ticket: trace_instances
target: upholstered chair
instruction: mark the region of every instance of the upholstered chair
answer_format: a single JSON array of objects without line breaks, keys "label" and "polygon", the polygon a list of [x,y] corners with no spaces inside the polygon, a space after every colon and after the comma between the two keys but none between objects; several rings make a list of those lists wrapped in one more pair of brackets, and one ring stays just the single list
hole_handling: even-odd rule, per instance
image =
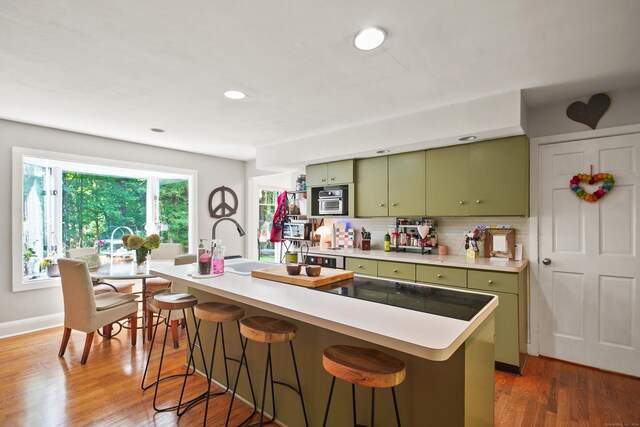
[{"label": "upholstered chair", "polygon": [[110,339],[111,324],[128,317],[131,325],[131,345],[136,346],[137,314],[138,306],[135,301],[136,295],[111,292],[103,294],[95,295],[92,282],[86,262],[81,260],[71,259],[58,259],[62,286],[64,305],[64,331],[59,353],[59,358],[64,355],[72,329],[87,333],[81,361],[81,365],[86,363],[96,330],[105,326],[105,338]]}]

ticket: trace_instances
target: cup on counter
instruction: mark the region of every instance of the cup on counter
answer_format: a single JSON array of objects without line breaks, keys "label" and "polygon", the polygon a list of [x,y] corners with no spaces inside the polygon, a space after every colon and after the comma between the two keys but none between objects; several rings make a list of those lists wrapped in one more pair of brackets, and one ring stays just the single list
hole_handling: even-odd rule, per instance
[{"label": "cup on counter", "polygon": [[439,245],[438,247],[438,251],[439,255],[447,255],[448,253],[448,246],[444,245]]}]

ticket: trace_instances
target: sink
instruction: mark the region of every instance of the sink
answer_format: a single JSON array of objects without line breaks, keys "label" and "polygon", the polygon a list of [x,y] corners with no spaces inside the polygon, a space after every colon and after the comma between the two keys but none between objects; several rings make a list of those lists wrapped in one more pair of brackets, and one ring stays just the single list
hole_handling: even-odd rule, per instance
[{"label": "sink", "polygon": [[261,269],[272,268],[276,264],[257,261],[255,261],[242,258],[239,259],[232,259],[225,261],[225,272],[242,275],[250,275],[251,271]]}]

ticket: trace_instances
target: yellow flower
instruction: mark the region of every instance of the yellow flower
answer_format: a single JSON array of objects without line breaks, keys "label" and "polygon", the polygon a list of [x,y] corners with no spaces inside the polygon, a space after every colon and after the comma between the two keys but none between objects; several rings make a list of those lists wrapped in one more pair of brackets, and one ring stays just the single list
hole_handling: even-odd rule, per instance
[{"label": "yellow flower", "polygon": [[160,238],[158,234],[152,234],[147,237],[144,241],[143,246],[144,247],[150,250],[159,248],[160,242]]},{"label": "yellow flower", "polygon": [[123,239],[123,243],[127,248],[132,249],[138,249],[143,246],[144,240],[142,237],[135,235],[131,235],[127,240],[125,244]]}]

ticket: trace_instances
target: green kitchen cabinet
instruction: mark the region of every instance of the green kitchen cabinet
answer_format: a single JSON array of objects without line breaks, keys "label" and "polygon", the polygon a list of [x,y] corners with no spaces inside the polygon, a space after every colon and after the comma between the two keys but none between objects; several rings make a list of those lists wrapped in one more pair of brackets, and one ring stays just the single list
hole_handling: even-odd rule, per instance
[{"label": "green kitchen cabinet", "polygon": [[426,150],[426,216],[469,216],[469,211],[469,144]]},{"label": "green kitchen cabinet", "polygon": [[327,184],[327,176],[328,168],[326,163],[321,164],[309,165],[306,168],[306,181],[308,187],[317,186],[323,186]]},{"label": "green kitchen cabinet", "polygon": [[419,216],[425,214],[425,171],[426,165],[424,151],[412,152],[393,155],[388,157],[388,193],[389,207],[388,212],[389,216]]},{"label": "green kitchen cabinet", "polygon": [[354,160],[351,159],[345,160],[327,163],[308,165],[306,168],[306,172],[307,186],[311,187],[316,186],[321,186],[339,184],[346,184],[354,182]]},{"label": "green kitchen cabinet", "polygon": [[382,277],[394,279],[398,280],[415,281],[416,279],[416,264],[394,262],[388,261],[378,261],[378,277]]},{"label": "green kitchen cabinet", "polygon": [[517,136],[469,144],[470,177],[469,184],[469,194],[470,198],[469,215],[474,216],[528,216],[529,194],[529,146],[527,136]]},{"label": "green kitchen cabinet", "polygon": [[378,274],[378,262],[375,260],[356,258],[347,257],[345,260],[345,269],[353,272],[360,275],[364,275],[376,277]]},{"label": "green kitchen cabinet", "polygon": [[518,317],[518,295],[501,292],[484,292],[499,296],[499,304],[495,311],[495,361],[505,363],[512,366],[518,366],[520,358],[519,345],[519,326],[517,321]]},{"label": "green kitchen cabinet", "polygon": [[357,217],[385,217],[389,215],[388,204],[388,156],[357,160],[355,163],[355,208]]}]

